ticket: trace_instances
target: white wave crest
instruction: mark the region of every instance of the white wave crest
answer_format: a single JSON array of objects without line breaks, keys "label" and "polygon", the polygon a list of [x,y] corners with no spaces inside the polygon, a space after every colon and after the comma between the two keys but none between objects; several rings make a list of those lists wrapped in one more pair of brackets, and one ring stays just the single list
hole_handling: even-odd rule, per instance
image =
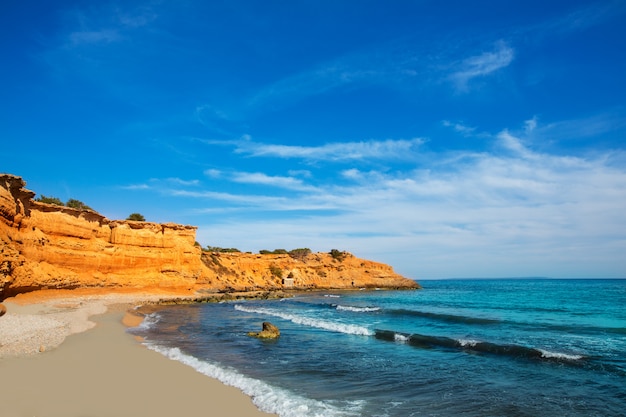
[{"label": "white wave crest", "polygon": [[539,350],[544,358],[551,358],[558,359],[575,361],[576,360],[580,360],[584,358],[584,356],[580,355],[570,354],[555,352],[539,349]]},{"label": "white wave crest", "polygon": [[170,359],[175,360],[193,368],[200,373],[220,381],[226,385],[235,387],[252,398],[254,404],[262,411],[276,414],[281,417],[344,417],[360,415],[359,410],[348,411],[342,410],[329,404],[297,395],[287,390],[273,386],[263,381],[245,376],[232,369],[228,369],[199,359],[193,356],[184,353],[178,348],[169,348],[147,343],[146,346]]},{"label": "white wave crest", "polygon": [[463,347],[473,347],[480,343],[479,341],[471,339],[457,339],[458,343]]},{"label": "white wave crest", "polygon": [[278,317],[292,322],[297,324],[348,334],[370,336],[375,333],[364,327],[355,325],[334,322],[306,317],[299,316],[297,315],[260,307],[254,308],[239,305],[235,305],[235,309],[241,311],[251,313],[268,315]]},{"label": "white wave crest", "polygon": [[359,307],[347,306],[337,305],[336,309],[340,311],[362,312],[371,312],[378,311],[381,309],[378,307]]},{"label": "white wave crest", "polygon": [[333,298],[341,298],[341,296],[339,295],[329,294],[325,294],[324,297]]},{"label": "white wave crest", "polygon": [[395,333],[394,336],[394,341],[400,343],[404,343],[408,342],[409,338],[409,336],[401,334]]}]

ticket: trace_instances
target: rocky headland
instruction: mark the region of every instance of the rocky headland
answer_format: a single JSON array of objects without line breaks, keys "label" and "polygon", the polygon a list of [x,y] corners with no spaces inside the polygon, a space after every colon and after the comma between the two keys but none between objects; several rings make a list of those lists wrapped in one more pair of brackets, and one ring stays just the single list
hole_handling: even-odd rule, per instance
[{"label": "rocky headland", "polygon": [[171,223],[162,224],[125,220],[111,220],[90,209],[78,209],[34,201],[35,193],[24,188],[26,184],[21,177],[0,173],[0,300],[22,293],[38,290],[81,289],[160,291],[201,294],[261,291],[370,288],[405,289],[420,288],[416,282],[396,274],[390,266],[356,257],[345,252],[339,257],[326,253],[314,253],[296,257],[286,254],[264,254],[209,252],[203,250],[196,242],[196,227]]}]

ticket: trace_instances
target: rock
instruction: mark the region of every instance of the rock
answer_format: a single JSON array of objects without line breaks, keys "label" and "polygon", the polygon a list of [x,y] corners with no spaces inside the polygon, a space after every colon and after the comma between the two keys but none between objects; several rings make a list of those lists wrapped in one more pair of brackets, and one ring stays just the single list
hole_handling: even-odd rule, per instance
[{"label": "rock", "polygon": [[5,306],[2,304],[0,304],[0,317],[3,316],[6,312],[7,311]]},{"label": "rock", "polygon": [[124,220],[110,220],[94,211],[54,205],[33,200],[35,193],[24,188],[26,184],[21,177],[0,173],[0,300],[25,292],[43,289],[108,288],[142,290],[146,291],[170,289],[180,291],[207,290],[214,292],[278,291],[287,288],[299,290],[380,288],[409,289],[420,288],[417,283],[394,272],[391,266],[358,258],[343,251],[339,259],[331,253],[318,253],[292,257],[288,253],[270,254],[203,252],[195,240],[197,227],[167,223],[162,224]]},{"label": "rock", "polygon": [[262,332],[248,332],[248,336],[260,338],[265,339],[274,339],[280,337],[280,332],[278,328],[272,324],[268,322],[263,322],[262,327]]}]

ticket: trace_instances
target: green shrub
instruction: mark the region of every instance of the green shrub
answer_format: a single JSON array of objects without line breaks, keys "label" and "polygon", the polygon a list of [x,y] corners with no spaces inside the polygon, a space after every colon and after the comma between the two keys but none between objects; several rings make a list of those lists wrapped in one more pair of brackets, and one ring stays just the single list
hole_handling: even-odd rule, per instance
[{"label": "green shrub", "polygon": [[90,210],[94,210],[81,201],[74,199],[70,199],[64,204],[68,207],[83,210]]},{"label": "green shrub", "polygon": [[41,196],[34,200],[40,202],[44,203],[57,205],[62,206],[66,205],[58,198],[56,197],[48,197],[44,195],[41,195]]},{"label": "green shrub", "polygon": [[345,258],[347,254],[345,251],[340,251],[336,249],[331,249],[331,251],[329,252],[333,259],[338,260],[336,261],[342,262]]},{"label": "green shrub", "polygon": [[283,270],[279,267],[275,265],[271,265],[269,268],[270,271],[272,275],[280,279],[282,279],[283,275]]},{"label": "green shrub", "polygon": [[288,252],[284,249],[276,249],[272,251],[266,250],[264,249],[259,251],[260,254],[288,254]]},{"label": "green shrub", "polygon": [[142,214],[138,213],[131,213],[127,218],[126,220],[137,221],[142,221],[142,222],[146,221],[144,216]]},{"label": "green shrub", "polygon": [[238,253],[242,252],[239,249],[235,248],[225,248],[214,246],[209,246],[211,245],[207,246],[206,251],[210,252],[229,253]]},{"label": "green shrub", "polygon": [[289,251],[289,255],[293,258],[299,260],[304,261],[311,252],[312,251],[308,248],[299,248]]}]

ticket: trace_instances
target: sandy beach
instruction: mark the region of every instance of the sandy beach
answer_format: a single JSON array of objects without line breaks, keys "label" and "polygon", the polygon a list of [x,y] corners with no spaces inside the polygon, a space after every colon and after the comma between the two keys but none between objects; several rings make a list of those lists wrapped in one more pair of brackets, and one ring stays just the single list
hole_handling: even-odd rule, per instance
[{"label": "sandy beach", "polygon": [[167,358],[143,346],[128,333],[122,321],[126,310],[146,298],[136,295],[109,295],[40,300],[5,300],[8,311],[0,320],[0,389],[1,413],[3,417],[70,417],[149,416],[153,417],[178,415],[189,416],[205,416],[209,415],[247,417],[271,415],[257,410],[250,398],[237,389],[203,375],[185,365]]}]

